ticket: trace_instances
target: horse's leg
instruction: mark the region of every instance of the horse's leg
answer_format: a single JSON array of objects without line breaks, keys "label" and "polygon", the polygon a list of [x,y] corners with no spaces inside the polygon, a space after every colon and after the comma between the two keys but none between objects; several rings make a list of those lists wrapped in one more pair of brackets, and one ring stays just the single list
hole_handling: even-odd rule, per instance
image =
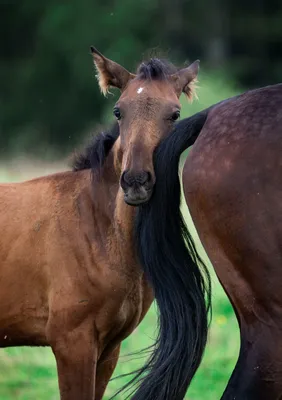
[{"label": "horse's leg", "polygon": [[277,400],[282,398],[282,338],[281,331],[274,326],[267,326],[262,322],[257,320],[250,326],[241,326],[241,346],[240,355],[238,361],[221,400],[231,400],[235,399],[246,400]]},{"label": "horse's leg", "polygon": [[67,328],[68,324],[61,324],[56,325],[52,323],[48,328],[48,339],[56,359],[57,365],[60,392],[61,400],[95,400],[95,381],[97,358],[98,349],[97,340],[94,329],[93,319],[86,319],[77,326],[69,330]]},{"label": "horse's leg", "polygon": [[[258,294],[253,286],[253,280],[247,280],[242,273],[241,264],[245,266],[247,257],[240,260],[237,265],[229,257],[229,252],[224,251],[216,237],[207,227],[205,217],[201,221],[201,238],[221,283],[233,305],[239,323],[241,343],[240,354],[234,370],[221,400],[282,400],[282,327],[281,302],[274,303],[273,296],[269,296],[268,301],[264,299],[262,291]],[[271,270],[271,265],[266,266],[262,264],[252,265],[255,274],[259,275],[264,271]],[[266,283],[261,276],[262,286]],[[275,277],[280,282],[280,274]]]},{"label": "horse's leg", "polygon": [[114,348],[110,347],[106,348],[102,354],[98,362],[96,376],[96,387],[95,400],[102,400],[104,393],[118,361],[120,350],[120,344]]},{"label": "horse's leg", "polygon": [[[275,303],[269,295],[269,309],[265,307],[266,301],[262,301],[263,297],[258,295],[252,286],[252,282],[247,282],[240,273],[239,266],[233,263],[212,234],[203,228],[206,223],[202,223],[201,237],[221,283],[233,305],[239,323],[241,343],[239,357],[234,370],[221,400],[282,400],[282,326],[281,303]],[[257,264],[256,274],[264,270],[263,265]],[[276,279],[280,280],[279,274]]]},{"label": "horse's leg", "polygon": [[[273,266],[261,257],[260,263],[251,264],[251,271],[247,268],[248,255],[242,252],[245,257],[236,259],[236,263],[229,258],[230,252],[223,248],[218,236],[214,234],[206,223],[207,219],[198,217],[200,222],[198,226],[200,236],[220,281],[235,309],[240,328],[241,346],[239,358],[223,396],[221,400],[275,400],[282,399],[282,306],[279,292],[273,282],[274,292],[266,298],[262,289],[258,292],[254,283],[261,282],[261,288],[268,285],[263,275],[267,270],[269,274]],[[276,270],[272,277],[273,281],[281,282],[281,274]],[[250,271],[259,277],[251,279],[244,275]]]}]

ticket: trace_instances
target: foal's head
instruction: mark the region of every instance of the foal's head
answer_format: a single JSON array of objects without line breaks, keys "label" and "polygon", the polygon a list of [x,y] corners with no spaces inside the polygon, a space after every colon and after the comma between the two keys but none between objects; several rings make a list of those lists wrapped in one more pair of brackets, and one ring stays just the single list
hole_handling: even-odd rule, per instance
[{"label": "foal's head", "polygon": [[101,90],[105,95],[111,87],[119,88],[122,94],[116,103],[113,112],[119,124],[120,135],[119,139],[121,168],[120,184],[123,190],[125,202],[131,205],[139,205],[149,200],[155,183],[155,177],[153,163],[153,152],[159,143],[172,129],[174,122],[179,118],[181,105],[178,99],[183,91],[191,100],[193,96],[193,84],[196,80],[199,66],[199,61],[195,62],[186,68],[178,70],[167,62],[162,61],[156,58],[140,65],[136,74],[132,74],[120,65],[106,58],[99,52],[95,48],[91,47],[94,63],[98,72],[98,79]]}]

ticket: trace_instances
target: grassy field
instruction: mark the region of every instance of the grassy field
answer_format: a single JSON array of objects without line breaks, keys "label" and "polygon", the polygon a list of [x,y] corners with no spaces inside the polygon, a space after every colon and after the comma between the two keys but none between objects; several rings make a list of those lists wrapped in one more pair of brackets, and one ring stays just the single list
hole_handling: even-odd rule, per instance
[{"label": "grassy field", "polygon": [[[236,362],[239,346],[239,338],[238,327],[231,307],[210,266],[213,279],[213,317],[208,344],[203,361],[185,399],[196,400],[214,400],[219,399],[225,387]],[[0,350],[0,400],[59,400],[55,362],[51,350],[44,348],[12,348]],[[144,359],[135,359],[125,355],[146,347],[151,344],[155,334],[156,324],[156,311],[154,305],[136,331],[123,343],[121,356],[115,374],[119,375],[133,370],[144,363]],[[187,101],[183,103],[182,117],[186,116],[237,93],[235,89],[225,82],[220,75],[211,77],[200,76],[201,80],[201,86],[199,90],[199,100],[191,105]],[[43,166],[34,162],[28,165],[22,160],[13,160],[10,164],[0,169],[0,181],[12,181],[25,179],[62,169],[62,164],[47,165]],[[109,399],[112,394],[126,382],[126,378],[113,380],[108,387],[105,400]],[[198,247],[202,255],[206,258],[186,208],[185,214]],[[120,395],[118,399],[123,400],[124,396]]]}]

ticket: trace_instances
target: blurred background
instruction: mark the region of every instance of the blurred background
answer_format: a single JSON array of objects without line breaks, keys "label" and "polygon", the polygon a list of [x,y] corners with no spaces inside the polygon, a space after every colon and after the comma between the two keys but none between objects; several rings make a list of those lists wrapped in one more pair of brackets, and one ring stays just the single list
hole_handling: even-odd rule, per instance
[{"label": "blurred background", "polygon": [[[51,0],[2,0],[0,4],[0,181],[17,181],[67,168],[68,155],[82,145],[88,136],[100,126],[104,126],[113,122],[112,107],[119,93],[104,99],[99,91],[89,50],[90,45],[94,45],[106,56],[120,63],[133,73],[141,61],[159,52],[180,67],[197,59],[202,60],[199,78],[199,99],[191,105],[183,100],[182,118],[187,116],[214,103],[248,89],[279,82],[282,74],[282,0],[135,0],[73,0],[69,1]],[[238,328],[232,309],[215,276],[213,276],[214,286],[213,304],[214,312],[208,347],[204,359],[187,397],[192,400],[214,400],[219,399],[235,364],[238,353]],[[0,400],[58,399],[58,391],[55,364],[51,351],[47,349],[34,349],[17,348],[0,350]],[[132,370],[145,361],[127,358],[126,354],[149,345],[155,333],[156,312],[153,306],[144,322],[123,344],[123,354],[117,369],[117,374]],[[125,382],[125,378],[111,382],[105,400]],[[184,204],[184,210],[199,248],[203,252],[187,210]]]}]

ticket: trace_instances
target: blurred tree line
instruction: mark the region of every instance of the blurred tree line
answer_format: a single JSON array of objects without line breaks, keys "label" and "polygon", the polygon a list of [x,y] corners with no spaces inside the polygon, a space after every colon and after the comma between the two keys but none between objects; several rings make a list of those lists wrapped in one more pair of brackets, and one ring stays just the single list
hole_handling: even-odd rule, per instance
[{"label": "blurred tree line", "polygon": [[52,147],[63,154],[71,150],[81,139],[81,135],[101,120],[110,102],[101,96],[95,79],[89,48],[92,44],[108,57],[122,64],[128,69],[134,70],[148,50],[156,47],[168,52],[168,57],[182,65],[184,61],[200,58],[205,68],[214,69],[221,68],[247,88],[279,82],[282,68],[282,4],[281,0],[181,0],[71,0],[2,0],[0,7],[0,29],[1,45],[0,68],[0,151],[2,155],[15,151],[44,153],[45,149]]}]

